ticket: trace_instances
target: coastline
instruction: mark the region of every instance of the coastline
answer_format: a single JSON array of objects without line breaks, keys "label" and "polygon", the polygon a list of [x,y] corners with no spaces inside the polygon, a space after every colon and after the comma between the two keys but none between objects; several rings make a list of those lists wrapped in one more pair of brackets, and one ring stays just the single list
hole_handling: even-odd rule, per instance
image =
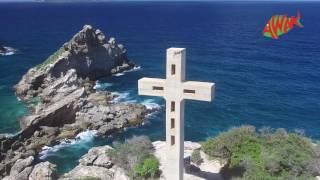
[{"label": "coastline", "polygon": [[[0,166],[0,177],[17,178],[32,176],[32,172],[37,170],[37,168],[55,169],[56,165],[48,162],[38,162],[34,160],[41,157],[43,150],[49,150],[51,146],[58,146],[74,142],[86,138],[90,129],[89,136],[108,136],[129,127],[142,125],[146,116],[156,110],[137,103],[124,103],[116,99],[119,95],[105,90],[100,92],[96,82],[100,78],[119,74],[123,75],[128,72],[139,70],[141,68],[133,63],[127,58],[126,50],[122,44],[117,44],[114,38],[111,37],[108,42],[105,36],[99,29],[95,29],[89,25],[85,25],[73,38],[41,64],[31,69],[25,74],[20,82],[15,86],[16,90],[16,96],[30,108],[30,113],[21,119],[20,123],[21,129],[18,133],[9,137],[5,135],[0,136],[2,159]],[[27,161],[26,167],[22,168],[17,172],[13,170],[16,166],[20,166],[20,163]],[[35,178],[44,178],[39,175]],[[57,176],[53,172],[52,177]],[[24,168],[27,172],[23,172]]]}]

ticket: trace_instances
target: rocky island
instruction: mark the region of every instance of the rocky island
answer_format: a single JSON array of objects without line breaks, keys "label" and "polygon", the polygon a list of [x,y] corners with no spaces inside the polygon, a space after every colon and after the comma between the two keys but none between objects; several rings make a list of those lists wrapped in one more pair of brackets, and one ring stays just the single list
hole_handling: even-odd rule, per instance
[{"label": "rocky island", "polygon": [[0,45],[0,53],[5,53],[7,50],[4,46]]},{"label": "rocky island", "polygon": [[10,47],[5,47],[7,46],[0,45],[0,55],[10,55],[14,54],[14,53],[16,50]]},{"label": "rocky island", "polygon": [[129,126],[135,126],[143,123],[145,117],[150,111],[143,105],[139,104],[117,103],[113,102],[114,96],[111,92],[103,91],[96,91],[94,87],[95,81],[102,77],[110,76],[110,75],[134,68],[136,65],[128,59],[126,49],[122,44],[118,44],[114,38],[107,40],[103,32],[89,25],[85,25],[82,30],[75,34],[71,40],[66,43],[57,51],[41,64],[31,69],[24,75],[19,83],[15,86],[16,96],[30,107],[30,114],[22,118],[20,122],[21,130],[16,134],[11,136],[5,135],[0,135],[0,149],[1,153],[0,158],[0,178],[21,180],[28,179],[56,179],[55,169],[55,165],[48,162],[39,162],[36,160],[38,154],[44,146],[51,146],[59,143],[63,139],[74,138],[81,132],[87,130],[96,130],[98,135],[105,136]]}]

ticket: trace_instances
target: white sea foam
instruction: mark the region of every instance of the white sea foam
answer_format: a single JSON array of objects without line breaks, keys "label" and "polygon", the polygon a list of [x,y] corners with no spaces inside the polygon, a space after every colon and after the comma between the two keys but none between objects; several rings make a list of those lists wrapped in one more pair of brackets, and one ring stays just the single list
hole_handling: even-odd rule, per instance
[{"label": "white sea foam", "polygon": [[15,136],[17,134],[9,133],[3,133],[0,135],[2,135],[7,138],[9,138]]},{"label": "white sea foam", "polygon": [[145,105],[148,110],[157,110],[161,109],[161,106],[159,104],[155,103],[155,100],[153,99],[147,99],[143,101],[142,100],[141,104]]},{"label": "white sea foam", "polygon": [[114,104],[115,103],[122,102],[126,102],[130,101],[130,96],[129,98],[130,93],[128,92],[118,93],[120,92],[112,92],[111,94],[116,97],[113,99]]},{"label": "white sea foam", "polygon": [[126,73],[117,73],[112,76],[120,77],[118,76],[122,76]]},{"label": "white sea foam", "polygon": [[127,103],[137,103],[137,100],[126,100],[128,101],[124,101]]},{"label": "white sea foam", "polygon": [[112,86],[112,83],[101,83],[100,81],[96,81],[96,83],[94,87],[93,88],[93,89],[98,90],[106,90],[107,88]]},{"label": "white sea foam", "polygon": [[138,71],[142,69],[141,66],[135,66],[135,67],[129,70],[123,71],[126,72],[131,72]]},{"label": "white sea foam", "polygon": [[138,71],[142,69],[141,66],[135,66],[135,67],[129,70],[126,70],[121,73],[117,73],[112,76],[118,76],[116,77],[121,76],[122,76],[129,72],[131,72]]},{"label": "white sea foam", "polygon": [[5,53],[0,53],[1,55],[6,56],[12,55],[16,53],[14,52],[7,52]]},{"label": "white sea foam", "polygon": [[78,134],[75,139],[67,139],[60,141],[61,142],[57,145],[51,147],[47,146],[44,146],[39,154],[39,158],[42,159],[44,159],[49,156],[54,154],[61,149],[75,145],[85,144],[86,143],[90,142],[96,137],[97,131],[95,130],[88,130]]}]

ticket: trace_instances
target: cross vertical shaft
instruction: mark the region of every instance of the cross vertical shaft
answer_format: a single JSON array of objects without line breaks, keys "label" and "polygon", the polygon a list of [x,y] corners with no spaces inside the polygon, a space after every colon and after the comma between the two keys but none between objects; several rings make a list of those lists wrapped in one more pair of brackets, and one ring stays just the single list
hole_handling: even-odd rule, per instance
[{"label": "cross vertical shaft", "polygon": [[166,145],[167,151],[166,164],[164,172],[167,179],[178,180],[183,180],[183,174],[184,152],[184,101],[178,89],[181,89],[181,85],[185,78],[185,60],[186,58],[185,49],[177,48],[171,48],[167,50],[166,75],[165,91],[166,109]]},{"label": "cross vertical shaft", "polygon": [[[171,179],[176,180],[183,180],[184,146],[184,100],[180,101],[180,102],[175,99],[166,99],[166,150],[167,154],[164,169],[164,173],[167,180]],[[175,102],[175,112],[171,113],[171,106],[172,106],[171,102]]]},{"label": "cross vertical shaft", "polygon": [[165,98],[166,102],[166,154],[164,168],[164,175],[167,180],[183,180],[184,154],[184,109],[185,99],[199,100],[204,101],[210,101],[214,96],[214,83],[199,82],[189,81],[185,81],[186,53],[184,48],[169,48],[167,51],[166,74],[166,79],[148,78],[143,78],[138,81],[138,89],[140,95],[159,96]]}]

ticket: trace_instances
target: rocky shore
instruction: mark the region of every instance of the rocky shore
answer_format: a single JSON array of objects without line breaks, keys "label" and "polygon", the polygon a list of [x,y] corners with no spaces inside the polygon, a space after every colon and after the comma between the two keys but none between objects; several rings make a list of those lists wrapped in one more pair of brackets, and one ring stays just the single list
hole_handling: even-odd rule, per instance
[{"label": "rocky shore", "polygon": [[[74,169],[60,177],[60,180],[66,180],[83,179],[87,178],[105,180],[128,180],[130,179],[121,168],[117,167],[108,156],[106,152],[113,148],[107,145],[105,146],[95,147],[93,148],[79,160],[79,164]],[[221,169],[224,167],[225,163],[220,163],[222,162],[216,160],[212,160],[206,155],[201,151],[201,155],[203,159],[202,165],[197,165],[189,161],[193,150],[200,149],[201,145],[198,143],[186,141],[185,144],[184,157],[185,155],[185,166],[186,170],[184,174],[184,179],[189,180],[204,180],[208,179],[213,180],[223,180],[222,176],[219,174]],[[152,143],[155,150],[155,155],[160,161],[160,168],[163,172],[163,168],[165,161],[166,154],[165,147],[165,142],[161,141],[157,141]],[[166,178],[162,172],[160,179],[162,180],[166,180]]]},{"label": "rocky shore", "polygon": [[81,31],[74,35],[70,41],[66,43],[43,63],[29,70],[15,87],[17,97],[26,103],[30,108],[31,113],[20,120],[21,127],[21,131],[12,136],[0,135],[0,178],[13,180],[36,179],[57,179],[56,170],[56,166],[48,162],[39,162],[37,155],[44,146],[50,146],[58,144],[61,140],[74,138],[81,132],[87,130],[96,130],[99,136],[106,136],[129,126],[135,126],[143,123],[145,117],[150,111],[144,105],[138,104],[116,103],[112,100],[116,97],[112,93],[107,91],[99,92],[94,89],[95,81],[102,77],[129,70],[137,66],[127,58],[127,52],[123,45],[117,44],[115,39],[111,37],[107,42],[105,35],[99,29],[95,29],[89,25],[85,25]]}]

